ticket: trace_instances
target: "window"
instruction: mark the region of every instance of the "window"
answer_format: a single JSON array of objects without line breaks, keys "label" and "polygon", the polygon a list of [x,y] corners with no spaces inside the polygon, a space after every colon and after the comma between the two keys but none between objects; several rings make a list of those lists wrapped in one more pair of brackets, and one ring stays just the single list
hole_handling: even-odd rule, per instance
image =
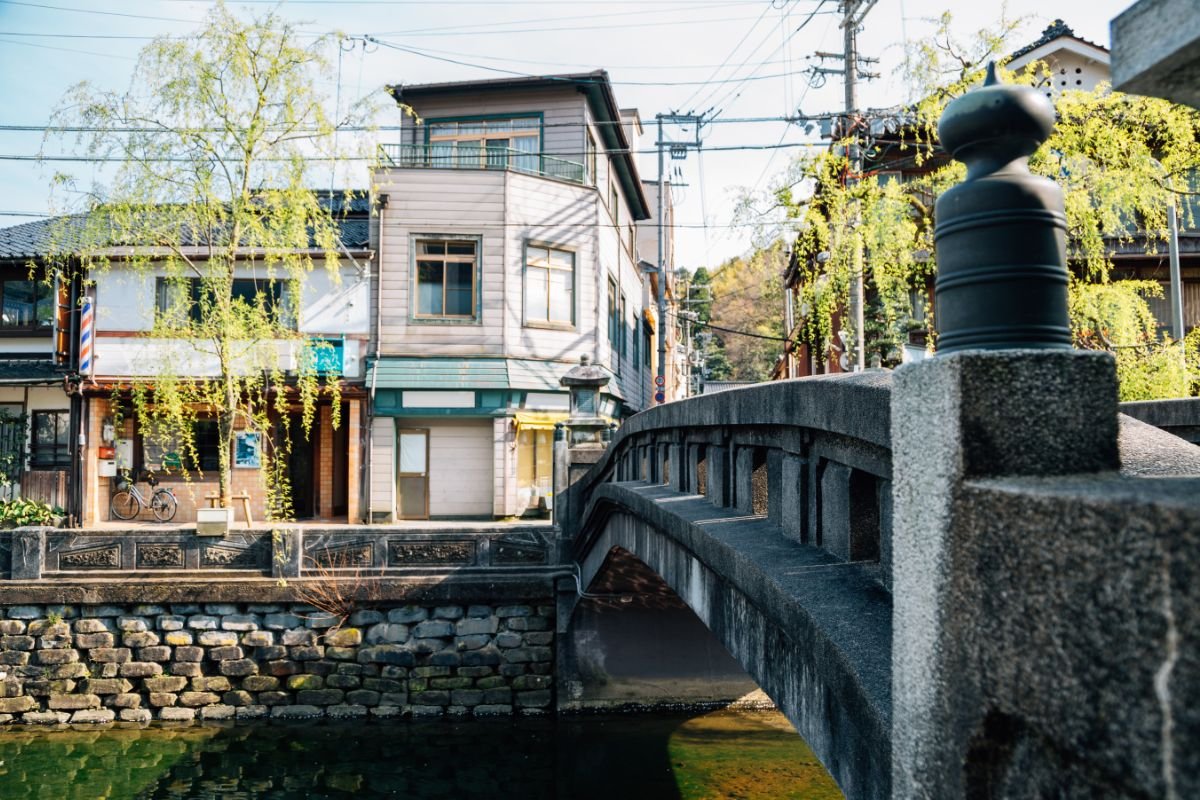
[{"label": "window", "polygon": [[478,242],[474,240],[439,240],[417,239],[415,243],[415,298],[414,315],[419,318],[473,320],[477,317],[475,284],[478,252]]},{"label": "window", "polygon": [[625,295],[621,293],[619,308],[619,312],[617,316],[617,328],[619,337],[618,342],[618,350],[623,358],[627,353],[627,337],[623,322],[626,317],[626,308],[627,304]]},{"label": "window", "polygon": [[627,222],[628,246],[630,257],[636,260],[635,248],[636,244],[635,231],[635,227],[633,221]]},{"label": "window", "polygon": [[37,411],[32,414],[33,425],[30,454],[30,466],[35,469],[65,469],[70,467],[69,438],[69,411]]},{"label": "window", "polygon": [[574,271],[575,257],[573,252],[547,247],[526,245],[525,291],[525,323],[536,323],[570,325],[574,324]]},{"label": "window", "polygon": [[592,134],[589,129],[586,133],[586,143],[585,147],[586,163],[588,178],[593,184],[598,186],[599,178],[597,171],[597,146]]},{"label": "window", "polygon": [[615,173],[610,164],[609,178],[610,188],[610,212],[612,216],[613,222],[616,228],[618,237],[620,237],[620,216],[619,195],[616,184]]},{"label": "window", "polygon": [[[172,327],[183,327],[190,323],[201,323],[206,297],[204,283],[200,278],[176,278],[156,277],[156,307],[161,322]],[[234,300],[252,307],[261,304],[275,324],[291,329],[296,328],[296,315],[293,308],[292,294],[287,282],[267,279],[235,278],[232,282],[231,293]]]},{"label": "window", "polygon": [[55,313],[52,288],[41,280],[0,280],[0,330],[22,330],[26,331],[41,330],[49,331],[53,321]]},{"label": "window", "polygon": [[641,338],[639,335],[638,318],[635,313],[631,319],[631,324],[629,334],[632,340],[632,355],[631,362],[635,368],[640,364]]},{"label": "window", "polygon": [[651,366],[653,345],[652,331],[648,325],[643,325],[643,332],[644,345],[643,350],[643,365],[647,368]]},{"label": "window", "polygon": [[427,129],[431,165],[464,168],[480,168],[503,169],[511,167],[525,172],[537,172],[540,148],[541,116],[524,116],[511,118],[463,120],[431,120]]},{"label": "window", "polygon": [[[153,471],[178,470],[183,467],[187,448],[181,445],[174,436],[168,433],[156,434],[152,432],[142,435],[142,467]],[[204,419],[195,421],[193,428],[193,442],[195,449],[195,458],[188,456],[186,466],[189,471],[217,472],[219,467],[221,440],[218,421],[214,419]]]},{"label": "window", "polygon": [[618,291],[615,279],[610,276],[608,279],[608,338],[612,349],[616,354],[618,346],[618,340],[620,329],[620,318],[618,314]]}]

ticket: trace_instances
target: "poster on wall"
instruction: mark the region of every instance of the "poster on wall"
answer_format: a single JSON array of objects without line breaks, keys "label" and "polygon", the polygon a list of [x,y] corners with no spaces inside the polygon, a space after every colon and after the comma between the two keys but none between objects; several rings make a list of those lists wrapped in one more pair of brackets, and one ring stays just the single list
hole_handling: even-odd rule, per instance
[{"label": "poster on wall", "polygon": [[239,468],[252,468],[256,469],[261,467],[260,443],[260,434],[255,432],[237,432],[235,439],[235,456],[234,467]]}]

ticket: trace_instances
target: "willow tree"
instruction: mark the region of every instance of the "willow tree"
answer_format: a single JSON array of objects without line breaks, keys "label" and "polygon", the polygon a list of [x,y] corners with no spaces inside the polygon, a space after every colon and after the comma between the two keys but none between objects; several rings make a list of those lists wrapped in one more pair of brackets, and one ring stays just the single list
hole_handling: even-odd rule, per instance
[{"label": "willow tree", "polygon": [[87,280],[119,273],[156,286],[157,305],[144,369],[132,382],[132,400],[143,437],[171,454],[167,460],[189,476],[197,463],[196,422],[203,418],[217,421],[220,495],[228,506],[235,435],[242,430],[259,434],[269,513],[276,518],[290,515],[286,462],[290,447],[288,427],[275,424],[298,403],[304,436],[309,432],[320,392],[333,395],[334,426],[338,424],[338,381],[319,374],[313,344],[300,331],[301,293],[307,274],[322,267],[336,280],[341,249],[337,202],[311,188],[343,154],[335,149],[337,127],[360,117],[361,107],[334,121],[317,83],[331,74],[327,53],[338,44],[330,37],[304,41],[292,25],[273,12],[243,20],[218,3],[193,36],[157,38],[142,50],[126,91],[105,91],[85,81],[67,92],[55,117],[56,128],[83,131],[74,141],[83,154],[101,164],[102,182],[82,189],[66,174],[55,177],[54,194],[72,210],[55,235],[50,262],[59,270],[81,267]]},{"label": "willow tree", "polygon": [[[821,354],[836,342],[838,311],[848,306],[851,279],[862,262],[874,302],[867,328],[867,346],[884,363],[899,357],[898,348],[912,328],[926,327],[933,342],[935,321],[923,298],[925,286],[937,269],[932,236],[934,201],[942,191],[963,179],[966,169],[937,148],[936,128],[947,103],[982,82],[987,61],[1003,59],[1016,24],[1005,21],[965,42],[955,39],[947,13],[932,37],[915,45],[907,60],[908,77],[920,99],[884,117],[884,134],[870,134],[864,125],[828,151],[800,159],[791,168],[775,198],[798,228],[797,251],[804,270],[800,304],[807,312],[801,335]],[[1068,231],[1068,259],[1072,265],[1070,309],[1076,347],[1108,349],[1116,354],[1123,399],[1186,395],[1190,389],[1183,344],[1159,338],[1145,297],[1162,294],[1155,282],[1112,280],[1114,248],[1133,243],[1153,251],[1164,247],[1167,207],[1174,203],[1185,221],[1186,176],[1200,167],[1200,113],[1162,100],[1121,94],[1103,83],[1092,91],[1063,91],[1054,97],[1058,120],[1050,139],[1030,158],[1030,170],[1058,181],[1064,192]],[[1035,63],[1015,73],[1000,69],[1003,81],[1041,87],[1051,78],[1045,64]],[[854,176],[849,153],[860,146],[868,170]],[[903,170],[904,182],[881,176]]]}]

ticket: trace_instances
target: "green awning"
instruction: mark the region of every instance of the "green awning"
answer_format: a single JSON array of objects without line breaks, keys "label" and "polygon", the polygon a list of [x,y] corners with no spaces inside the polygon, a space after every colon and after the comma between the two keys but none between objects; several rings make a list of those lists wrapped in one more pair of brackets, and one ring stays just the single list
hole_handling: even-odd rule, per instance
[{"label": "green awning", "polygon": [[563,391],[558,379],[573,366],[563,363],[518,359],[491,358],[415,357],[385,357],[368,364],[366,386],[381,389],[469,390],[508,389],[539,391]]}]

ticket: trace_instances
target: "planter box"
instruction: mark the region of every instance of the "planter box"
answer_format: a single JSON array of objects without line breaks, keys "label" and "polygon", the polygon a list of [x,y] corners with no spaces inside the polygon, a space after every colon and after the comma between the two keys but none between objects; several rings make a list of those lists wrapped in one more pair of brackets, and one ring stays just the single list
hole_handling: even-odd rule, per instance
[{"label": "planter box", "polygon": [[228,532],[233,521],[234,511],[231,506],[230,508],[197,508],[196,513],[196,536],[225,536]]}]

